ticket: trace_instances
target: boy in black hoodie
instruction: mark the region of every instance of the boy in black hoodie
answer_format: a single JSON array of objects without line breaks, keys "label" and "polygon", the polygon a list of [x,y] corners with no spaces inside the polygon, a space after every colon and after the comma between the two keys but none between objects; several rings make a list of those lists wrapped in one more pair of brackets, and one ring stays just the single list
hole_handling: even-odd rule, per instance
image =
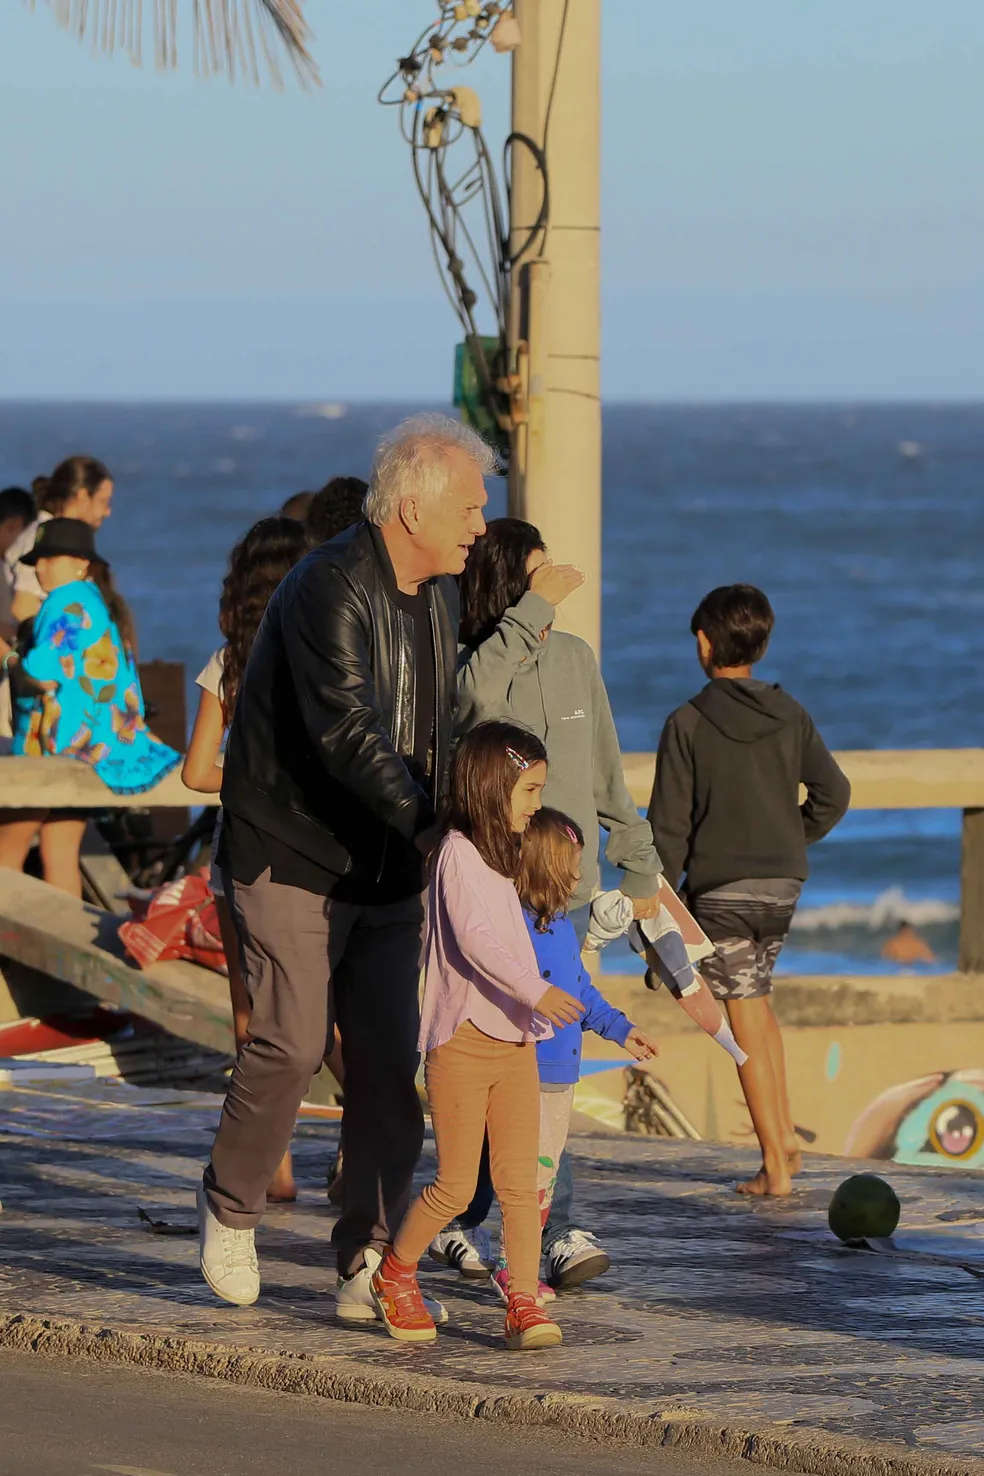
[{"label": "boy in black hoodie", "polygon": [[[717,950],[700,968],[713,994],[725,1003],[733,1032],[749,1058],[738,1074],[764,1160],[760,1171],[737,1192],[758,1195],[788,1195],[801,1158],[789,1108],[781,1034],[769,1001],[773,970],[808,872],[806,848],[829,832],[847,810],[851,789],[804,709],[777,686],[753,678],[752,666],[764,656],[775,618],[766,595],[749,584],[716,588],[702,600],[691,622],[701,666],[710,679],[702,691],[668,718],[660,740],[656,776],[648,816],[667,880],[676,887],[685,873],[682,896]],[[806,803],[799,803],[800,786],[806,787]]]}]

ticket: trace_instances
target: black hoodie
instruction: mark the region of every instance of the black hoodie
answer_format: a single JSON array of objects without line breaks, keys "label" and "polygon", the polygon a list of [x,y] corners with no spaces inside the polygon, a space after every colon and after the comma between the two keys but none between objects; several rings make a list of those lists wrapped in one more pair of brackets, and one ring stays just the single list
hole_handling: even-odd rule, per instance
[{"label": "black hoodie", "polygon": [[[667,879],[675,887],[685,871],[687,894],[695,895],[743,878],[808,878],[807,846],[825,836],[843,815],[850,800],[850,785],[825,745],[807,712],[778,686],[753,679],[717,678],[668,718],[660,739],[656,775],[648,816]],[[800,784],[806,787],[807,801],[800,805]]]}]

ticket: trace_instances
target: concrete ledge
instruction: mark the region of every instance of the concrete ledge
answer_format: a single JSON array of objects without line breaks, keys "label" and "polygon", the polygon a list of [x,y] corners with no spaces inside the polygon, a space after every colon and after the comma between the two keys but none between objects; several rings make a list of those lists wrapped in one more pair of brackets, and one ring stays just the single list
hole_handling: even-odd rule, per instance
[{"label": "concrete ledge", "polygon": [[184,1038],[230,1055],[234,1050],[228,983],[223,976],[189,963],[173,961],[140,970],[127,962],[117,934],[120,918],[61,893],[38,879],[7,870],[0,870],[0,956],[92,995],[95,999],[132,1011]]},{"label": "concrete ledge", "polygon": [[[901,1444],[874,1443],[814,1430],[763,1423],[754,1429],[743,1423],[727,1424],[689,1408],[655,1407],[646,1413],[625,1409],[614,1400],[590,1399],[561,1394],[525,1394],[449,1379],[374,1372],[347,1360],[280,1353],[273,1355],[171,1336],[161,1337],[38,1317],[25,1312],[0,1318],[0,1348],[43,1355],[84,1357],[99,1362],[223,1380],[243,1386],[425,1414],[500,1422],[515,1427],[550,1429],[570,1436],[637,1447],[671,1447],[701,1455],[729,1457],[807,1476],[984,1476],[984,1460],[912,1454]],[[530,1364],[531,1381],[535,1379],[535,1363]]]},{"label": "concrete ledge", "polygon": [[142,794],[118,795],[108,788],[89,766],[73,758],[55,757],[38,758],[8,755],[0,758],[3,806],[9,808],[83,808],[88,809],[178,807],[218,803],[218,796],[204,794],[187,788],[181,779],[179,769],[169,773],[158,785]]},{"label": "concrete ledge", "polygon": [[[882,750],[840,751],[835,756],[852,783],[852,808],[984,807],[984,747],[943,750]],[[88,766],[69,758],[32,758],[7,756],[1,759],[5,807],[138,808],[216,803],[218,797],[187,789],[177,771],[169,775],[156,788],[142,795],[120,796],[113,794]],[[644,808],[649,802],[655,770],[655,755],[650,753],[623,754],[624,775],[635,803]]]},{"label": "concrete ledge", "polygon": [[[944,750],[883,750],[839,751],[834,756],[852,783],[852,809],[877,808],[975,808],[984,806],[984,748],[967,748]],[[623,754],[623,766],[629,790],[636,804],[642,807],[648,806],[655,772],[655,754]]]}]

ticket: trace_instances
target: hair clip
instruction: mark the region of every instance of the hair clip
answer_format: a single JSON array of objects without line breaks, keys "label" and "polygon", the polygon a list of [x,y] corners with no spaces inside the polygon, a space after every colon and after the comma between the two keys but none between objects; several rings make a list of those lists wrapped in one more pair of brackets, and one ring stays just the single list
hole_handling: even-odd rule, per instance
[{"label": "hair clip", "polygon": [[531,767],[531,760],[524,757],[512,747],[507,746],[505,750],[507,756],[517,767],[521,771],[525,771]]},{"label": "hair clip", "polygon": [[564,824],[562,828],[571,842],[576,846],[581,845],[576,834],[570,825]]}]

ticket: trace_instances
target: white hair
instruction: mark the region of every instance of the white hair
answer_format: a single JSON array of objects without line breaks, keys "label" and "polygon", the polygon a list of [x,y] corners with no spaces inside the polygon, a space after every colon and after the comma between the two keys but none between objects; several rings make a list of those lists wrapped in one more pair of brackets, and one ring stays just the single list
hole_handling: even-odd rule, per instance
[{"label": "white hair", "polygon": [[495,452],[473,429],[442,413],[424,412],[410,417],[380,439],[373,460],[370,482],[362,510],[368,521],[378,525],[391,521],[397,514],[400,502],[409,497],[428,502],[442,496],[448,489],[452,475],[451,452],[461,452],[477,466],[483,476],[494,474],[499,467]]}]

